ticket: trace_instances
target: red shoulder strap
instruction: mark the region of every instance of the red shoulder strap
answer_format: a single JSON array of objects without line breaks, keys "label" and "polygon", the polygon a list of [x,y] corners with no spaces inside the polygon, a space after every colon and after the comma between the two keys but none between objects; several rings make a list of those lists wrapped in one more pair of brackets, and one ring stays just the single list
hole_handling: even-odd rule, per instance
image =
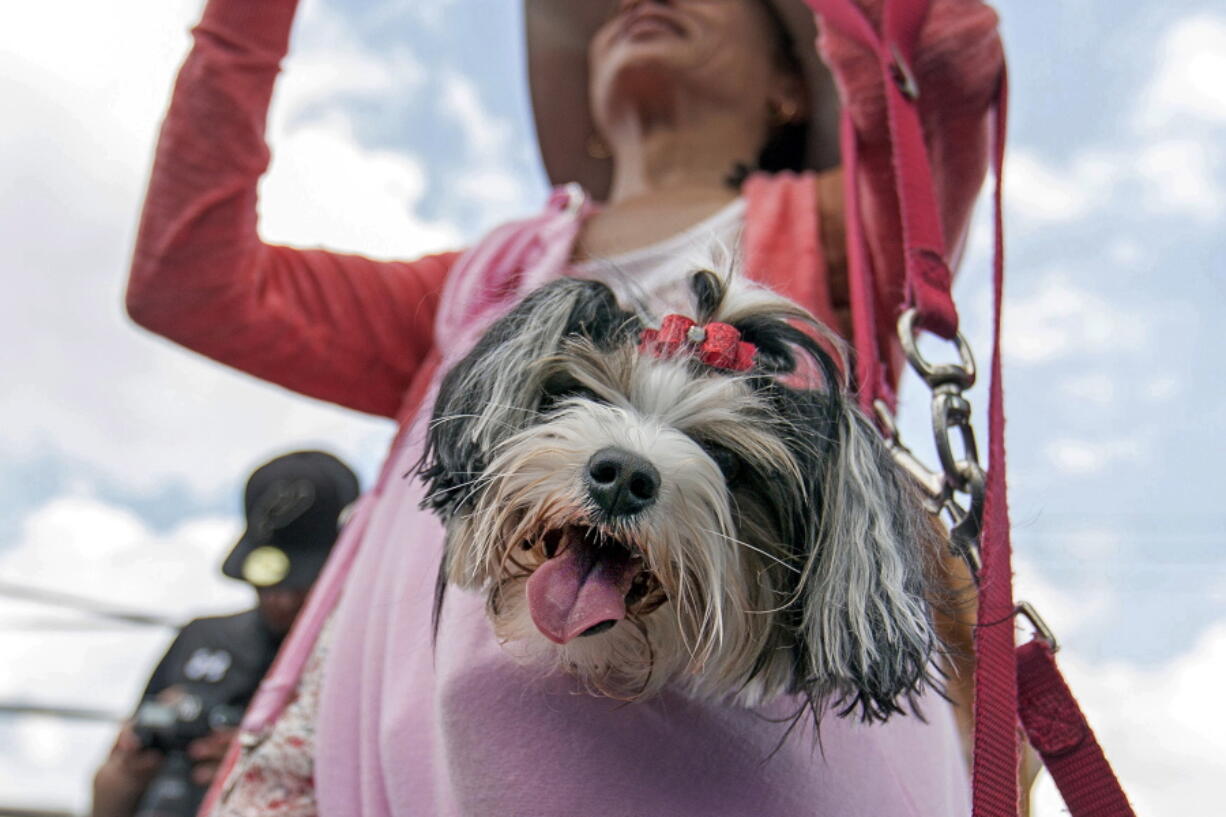
[{"label": "red shoulder strap", "polygon": [[1016,669],[1014,657],[1014,604],[1012,594],[1011,541],[1006,492],[1006,459],[1004,439],[1004,406],[1000,348],[1003,278],[1002,175],[1006,120],[1006,78],[1002,74],[994,126],[992,158],[994,176],[993,345],[989,390],[989,467],[986,474],[984,517],[980,543],[979,604],[975,641],[976,652],[972,786],[974,817],[1016,817],[1019,809]]},{"label": "red shoulder strap", "polygon": [[[980,544],[979,611],[976,633],[975,716],[972,786],[974,817],[1016,817],[1019,812],[1017,725],[1020,718],[1075,817],[1132,817],[1128,802],[1055,664],[1047,644],[1037,639],[1015,650],[1010,531],[1007,498],[1000,336],[1003,276],[1002,178],[1007,108],[1007,80],[1001,72],[991,156],[994,173],[994,296],[993,351],[989,397],[989,457],[983,530]],[[862,42],[877,54],[884,81],[894,173],[902,227],[906,283],[905,307],[915,309],[917,326],[949,340],[957,336],[958,318],[951,294],[952,280],[917,101],[920,91],[911,67],[930,0],[885,0],[880,34],[854,0],[806,0],[826,24]],[[848,264],[861,402],[868,409],[879,399],[894,407],[873,322],[878,312],[857,189],[857,140],[850,117],[844,112],[841,135],[848,223]]]},{"label": "red shoulder strap", "polygon": [[1133,817],[1134,813],[1096,738],[1056,665],[1050,645],[1041,638],[1036,638],[1017,649],[1017,669],[1020,716],[1030,743],[1039,753],[1074,817]]}]

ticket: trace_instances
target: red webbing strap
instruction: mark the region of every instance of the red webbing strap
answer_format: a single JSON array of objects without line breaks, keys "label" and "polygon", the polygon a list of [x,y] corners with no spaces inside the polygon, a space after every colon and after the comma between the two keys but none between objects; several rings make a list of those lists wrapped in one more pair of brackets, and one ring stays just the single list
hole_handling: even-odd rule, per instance
[{"label": "red webbing strap", "polygon": [[[992,154],[997,188],[994,193],[996,238],[994,266],[995,299],[994,346],[990,395],[989,468],[981,558],[982,564],[976,654],[975,741],[972,776],[973,812],[976,817],[1017,817],[1019,799],[1016,689],[1009,531],[1004,479],[1003,406],[999,349],[1001,295],[1003,287],[1003,235],[1000,205],[1005,116],[1003,77]],[[951,296],[952,279],[946,263],[932,176],[916,99],[919,89],[909,66],[928,5],[927,0],[886,0],[883,18],[884,37],[879,37],[861,8],[851,0],[809,0],[825,24],[861,41],[878,55],[886,94],[892,158],[903,237],[907,306],[916,307],[918,325],[949,338],[957,333],[957,314]],[[850,280],[855,345],[862,406],[870,408],[874,399],[892,397],[887,388],[875,327],[876,303],[858,196],[857,140],[848,113],[844,111],[841,141],[846,181]]]},{"label": "red webbing strap", "polygon": [[[910,65],[930,0],[897,0],[885,3],[882,24],[884,32],[880,37],[861,7],[850,0],[808,0],[810,6],[822,16],[824,23],[863,43],[877,55],[882,73],[903,242],[907,302],[897,307],[916,308],[918,326],[950,339],[957,333],[958,319],[951,293],[952,275],[945,261],[946,247],[939,220],[939,210],[920,117],[915,101],[918,90]],[[857,137],[848,110],[843,111],[840,137],[843,161],[848,237],[848,261],[854,342],[861,407],[871,414],[874,401],[881,398],[892,410],[896,402],[876,333],[876,296],[859,201]]]},{"label": "red webbing strap", "polygon": [[[974,817],[1015,817],[1019,812],[1018,674],[1026,685],[1020,715],[1031,731],[1031,724],[1050,724],[1049,708],[1077,711],[1077,720],[1091,740],[1079,742],[1077,751],[1046,753],[1057,761],[1052,773],[1074,817],[1131,816],[1125,798],[1049,655],[1035,657],[1033,642],[1015,651],[1010,532],[1007,498],[1003,387],[1000,350],[1003,277],[1002,177],[1007,113],[1007,79],[1002,70],[996,103],[991,159],[994,173],[993,346],[989,393],[989,465],[980,553],[981,560],[976,650],[972,792]],[[884,80],[895,182],[903,235],[907,307],[916,308],[918,326],[946,338],[956,337],[958,324],[934,186],[916,100],[919,90],[910,67],[929,0],[885,0],[881,37],[854,0],[806,0],[826,25],[864,43],[878,55]],[[877,301],[858,196],[858,143],[849,114],[844,112],[840,137],[843,152],[848,238],[848,260],[855,345],[862,406],[869,408],[877,397],[893,405],[875,329]],[[1106,802],[1114,811],[1082,811]]]},{"label": "red webbing strap", "polygon": [[855,127],[846,108],[840,116],[840,141],[844,167],[843,184],[847,217],[847,253],[850,305],[852,315],[853,343],[860,407],[870,417],[874,416],[873,402],[877,399],[884,399],[892,412],[895,408],[895,398],[879,346],[875,307],[877,298],[860,207],[858,176],[858,156]]},{"label": "red webbing strap", "polygon": [[928,11],[929,0],[895,0],[885,3],[883,17],[884,42],[877,48],[884,80],[894,168],[903,237],[907,306],[915,308],[917,325],[946,339],[954,339],[958,329],[958,318],[952,297],[952,274],[946,261],[946,246],[940,223],[939,209],[917,101],[919,90],[912,67],[915,47]]},{"label": "red webbing strap", "polygon": [[993,325],[989,396],[989,464],[980,551],[978,619],[974,637],[976,651],[972,785],[973,817],[1016,817],[1019,811],[1017,701],[1010,530],[1007,504],[1003,390],[1000,347],[1003,286],[1003,255],[1002,176],[1007,113],[1007,80],[1002,72],[997,101],[992,143],[994,231],[993,270]]},{"label": "red webbing strap", "polygon": [[[1011,701],[998,694],[1001,685],[1005,645],[1013,643],[1009,525],[1006,497],[1003,395],[1000,367],[1000,332],[1003,285],[1003,228],[1002,183],[1008,98],[1007,75],[1002,73],[998,94],[992,147],[994,228],[994,329],[989,414],[989,454],[991,467],[987,475],[985,519],[981,548],[982,569],[976,655],[975,816],[996,814],[1015,815],[1007,807],[1016,799],[1015,774],[1007,787],[998,780],[1007,752],[1003,745],[1005,717],[1015,706],[1029,741],[1039,753],[1073,817],[1136,817],[1120,785],[1054,660],[1050,646],[1038,637],[1014,650],[1016,673]],[[989,554],[998,579],[991,612],[985,614],[984,591]],[[981,702],[1002,731],[980,736]],[[980,669],[988,664],[984,641],[989,639],[993,652],[988,670],[981,676]],[[998,759],[986,757],[988,750],[1000,754]],[[990,628],[1008,631],[989,636]]]},{"label": "red webbing strap", "polygon": [[1136,817],[1096,738],[1056,665],[1049,645],[1038,637],[1017,649],[1017,679],[1021,720],[1031,745],[1038,751],[1072,815],[1076,817]]},{"label": "red webbing strap", "polygon": [[[866,44],[877,55],[883,76],[903,242],[908,306],[917,309],[917,325],[950,340],[957,332],[958,318],[951,294],[952,275],[945,260],[946,249],[921,120],[915,101],[919,91],[911,65],[922,26],[927,15],[930,0],[895,0],[884,4],[881,36],[877,34],[863,10],[851,0],[809,0],[809,5],[823,17],[823,22]],[[855,154],[844,143],[843,163]],[[858,218],[859,212],[849,208],[848,215]]]},{"label": "red webbing strap", "polygon": [[[1000,202],[1005,124],[1004,84],[1002,76],[993,150],[996,242],[994,263],[995,309],[989,436],[990,464],[981,555],[982,563],[976,655],[975,742],[972,778],[974,817],[1016,817],[1019,808],[1016,686],[1009,532],[1004,476],[1003,406],[999,351],[1001,293],[1003,288],[1003,235]],[[885,0],[882,36],[878,36],[863,10],[852,0],[808,0],[825,24],[863,43],[878,55],[886,95],[892,158],[903,237],[908,306],[916,307],[918,325],[949,338],[957,333],[957,313],[954,309],[933,181],[916,100],[919,90],[909,65],[928,6],[927,0]],[[858,143],[848,114],[844,111],[841,136],[847,200],[849,269],[855,346],[862,406],[870,408],[874,399],[889,397],[874,322],[877,313],[858,194]]]}]

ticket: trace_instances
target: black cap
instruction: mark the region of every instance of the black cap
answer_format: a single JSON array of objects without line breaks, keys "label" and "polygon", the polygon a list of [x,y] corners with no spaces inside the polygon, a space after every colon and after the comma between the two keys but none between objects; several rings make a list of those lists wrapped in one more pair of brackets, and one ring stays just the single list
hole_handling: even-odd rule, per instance
[{"label": "black cap", "polygon": [[358,481],[352,470],[334,456],[320,451],[300,451],[278,457],[259,467],[248,480],[245,493],[246,530],[223,564],[222,571],[226,576],[245,581],[257,587],[307,588],[316,580],[338,535],[343,511],[358,498]]}]

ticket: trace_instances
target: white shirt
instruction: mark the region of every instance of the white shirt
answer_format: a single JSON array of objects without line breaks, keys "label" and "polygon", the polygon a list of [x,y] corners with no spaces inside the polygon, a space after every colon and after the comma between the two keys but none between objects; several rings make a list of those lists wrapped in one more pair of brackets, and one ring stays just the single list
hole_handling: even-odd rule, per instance
[{"label": "white shirt", "polygon": [[609,286],[625,308],[642,307],[651,313],[680,312],[688,314],[694,306],[688,283],[690,274],[701,269],[712,269],[722,276],[739,267],[741,237],[746,206],[744,198],[737,198],[707,218],[687,229],[663,240],[635,250],[603,258],[589,259],[572,265],[572,277],[599,281]]}]

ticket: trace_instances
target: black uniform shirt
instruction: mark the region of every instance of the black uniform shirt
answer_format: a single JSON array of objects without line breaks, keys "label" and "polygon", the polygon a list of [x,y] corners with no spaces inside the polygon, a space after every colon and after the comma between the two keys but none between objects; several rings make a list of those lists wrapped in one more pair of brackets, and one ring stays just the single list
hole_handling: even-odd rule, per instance
[{"label": "black uniform shirt", "polygon": [[[177,687],[198,699],[207,712],[218,706],[246,708],[275,656],[281,640],[267,629],[258,611],[253,609],[242,613],[193,620],[182,629],[154,671],[142,697],[142,701],[155,699],[159,693],[170,687]],[[194,817],[206,790],[189,781],[189,762],[180,755],[169,757],[143,795],[135,817]]]},{"label": "black uniform shirt", "polygon": [[180,686],[185,692],[198,696],[205,704],[246,707],[275,657],[282,638],[273,635],[264,624],[257,609],[231,615],[196,619],[184,626],[154,671],[141,699],[150,700],[169,687]]}]

